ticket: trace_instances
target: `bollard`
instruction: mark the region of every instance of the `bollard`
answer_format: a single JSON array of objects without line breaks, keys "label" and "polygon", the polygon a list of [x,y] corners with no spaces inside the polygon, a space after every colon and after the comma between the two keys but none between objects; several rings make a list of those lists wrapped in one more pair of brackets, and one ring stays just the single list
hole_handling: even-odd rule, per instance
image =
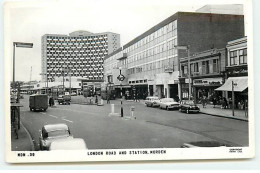
[{"label": "bollard", "polygon": [[108,114],[108,116],[115,116],[120,117],[119,113],[115,113],[115,111],[114,104],[111,104],[111,113]]},{"label": "bollard", "polygon": [[130,109],[131,113],[131,118],[137,119],[136,118],[135,116],[134,118],[134,113],[135,107],[133,106],[132,105]]},{"label": "bollard", "polygon": [[111,114],[114,114],[114,104],[111,104]]},{"label": "bollard", "polygon": [[101,99],[101,105],[103,105],[103,99]]}]

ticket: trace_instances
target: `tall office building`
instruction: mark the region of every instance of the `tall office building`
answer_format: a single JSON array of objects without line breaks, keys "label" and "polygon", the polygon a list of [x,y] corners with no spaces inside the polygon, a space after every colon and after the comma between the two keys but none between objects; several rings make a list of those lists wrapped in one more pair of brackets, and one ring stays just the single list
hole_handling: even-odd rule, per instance
[{"label": "tall office building", "polygon": [[104,56],[109,54],[116,50],[120,47],[120,35],[115,33],[108,32],[100,33],[93,33],[86,31],[76,31],[66,35],[46,34],[42,36],[42,76],[42,81],[46,81],[48,77],[48,81],[54,81],[56,77],[61,77],[64,75],[68,75],[83,78],[90,81],[103,81],[103,66]]}]

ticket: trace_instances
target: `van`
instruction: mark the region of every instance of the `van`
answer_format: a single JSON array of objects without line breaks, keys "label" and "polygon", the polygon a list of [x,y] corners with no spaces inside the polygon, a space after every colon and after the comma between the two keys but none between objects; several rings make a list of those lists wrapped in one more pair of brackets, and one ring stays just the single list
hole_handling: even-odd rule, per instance
[{"label": "van", "polygon": [[30,95],[29,100],[29,105],[30,111],[32,111],[41,110],[46,111],[48,107],[48,96],[45,94],[33,94],[35,95]]}]

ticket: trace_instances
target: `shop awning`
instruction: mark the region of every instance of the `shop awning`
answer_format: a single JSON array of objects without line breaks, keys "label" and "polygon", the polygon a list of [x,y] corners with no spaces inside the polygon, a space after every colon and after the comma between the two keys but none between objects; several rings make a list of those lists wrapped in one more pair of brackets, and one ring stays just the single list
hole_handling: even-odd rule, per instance
[{"label": "shop awning", "polygon": [[248,78],[247,76],[245,77],[232,77],[228,78],[226,82],[220,87],[214,90],[219,91],[232,91],[232,81],[233,81],[235,85],[234,86],[234,91],[239,92],[241,92],[245,90],[246,88],[247,90],[248,84]]}]

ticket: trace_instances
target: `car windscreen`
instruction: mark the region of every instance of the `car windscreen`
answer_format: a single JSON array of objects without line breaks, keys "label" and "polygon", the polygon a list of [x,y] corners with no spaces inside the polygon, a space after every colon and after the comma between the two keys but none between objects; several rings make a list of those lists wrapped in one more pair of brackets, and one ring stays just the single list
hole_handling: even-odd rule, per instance
[{"label": "car windscreen", "polygon": [[194,101],[190,100],[187,100],[182,103],[184,104],[194,104]]},{"label": "car windscreen", "polygon": [[48,136],[49,138],[56,137],[60,137],[65,136],[63,137],[69,136],[69,132],[66,130],[58,130],[54,131],[48,132]]}]

